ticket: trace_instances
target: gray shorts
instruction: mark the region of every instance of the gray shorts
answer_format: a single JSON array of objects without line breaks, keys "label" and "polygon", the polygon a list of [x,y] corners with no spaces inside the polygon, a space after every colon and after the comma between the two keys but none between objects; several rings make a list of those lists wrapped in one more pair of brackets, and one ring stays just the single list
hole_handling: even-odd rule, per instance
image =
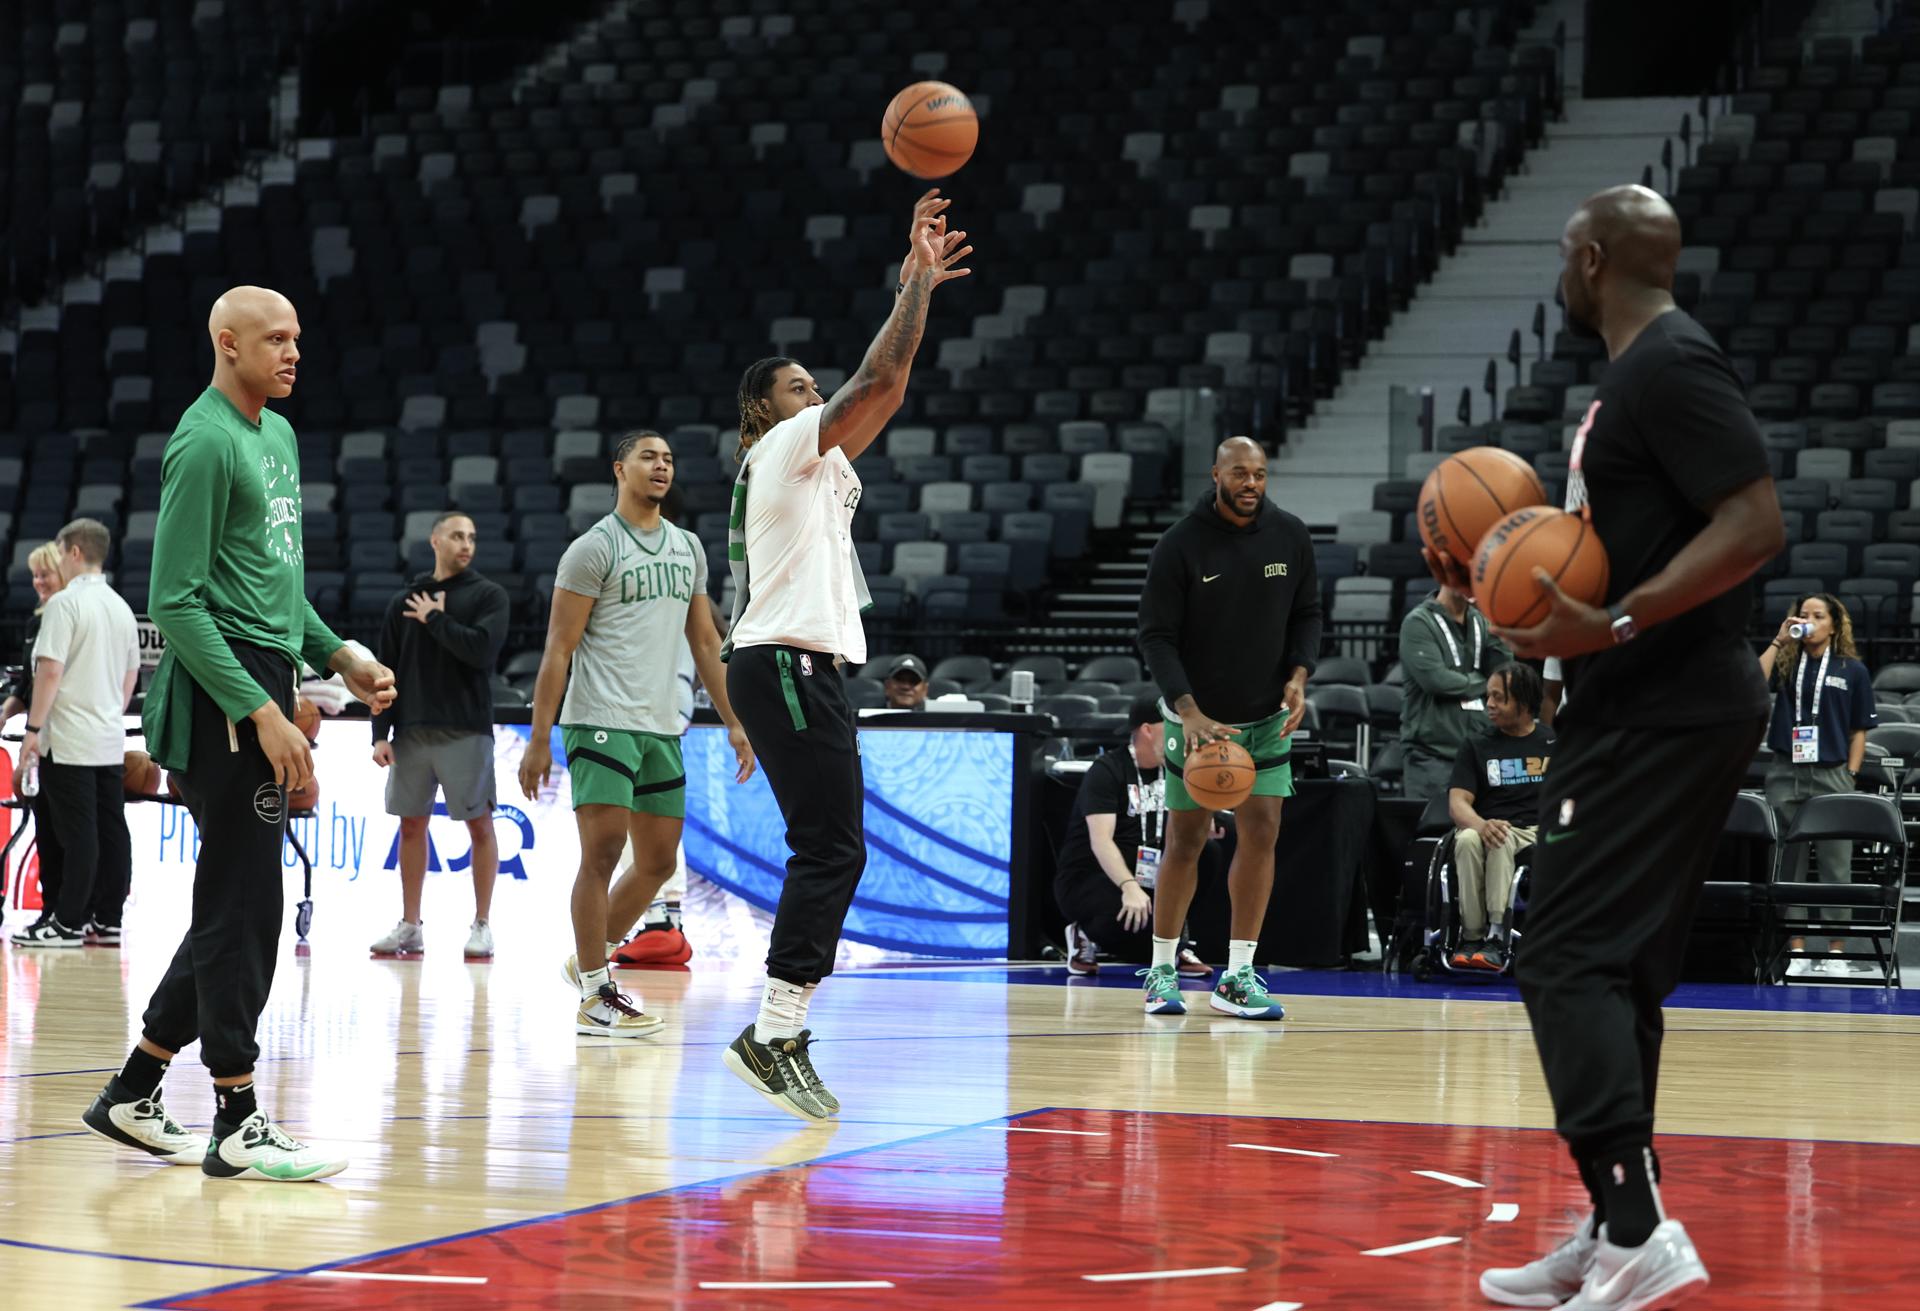
[{"label": "gray shorts", "polygon": [[464,821],[490,815],[496,801],[493,736],[452,729],[414,728],[402,730],[393,742],[394,760],[388,771],[385,798],[386,813],[399,817],[425,817],[432,814],[436,790],[443,792],[449,817]]}]

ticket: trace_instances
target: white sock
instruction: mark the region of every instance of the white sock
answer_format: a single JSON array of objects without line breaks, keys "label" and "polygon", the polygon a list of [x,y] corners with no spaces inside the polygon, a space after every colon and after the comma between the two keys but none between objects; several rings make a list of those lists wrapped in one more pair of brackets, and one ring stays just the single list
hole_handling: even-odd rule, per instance
[{"label": "white sock", "polygon": [[804,1024],[807,996],[805,986],[769,977],[766,982],[754,1032],[755,1041],[766,1044],[782,1039],[796,1037]]},{"label": "white sock", "polygon": [[603,966],[595,970],[581,972],[580,990],[582,999],[586,1000],[596,998],[601,987],[611,983],[609,967]]},{"label": "white sock", "polygon": [[802,1028],[805,1028],[811,1002],[819,985],[818,981],[804,986],[799,1005],[799,1021]]},{"label": "white sock", "polygon": [[1180,941],[1179,937],[1165,938],[1155,935],[1152,939],[1152,964],[1155,968],[1162,966],[1174,966]]},{"label": "white sock", "polygon": [[1229,972],[1236,971],[1244,967],[1251,968],[1254,954],[1258,945],[1257,940],[1249,940],[1229,939]]},{"label": "white sock", "polygon": [[623,943],[608,941],[605,945],[605,955],[610,962],[614,954]]}]

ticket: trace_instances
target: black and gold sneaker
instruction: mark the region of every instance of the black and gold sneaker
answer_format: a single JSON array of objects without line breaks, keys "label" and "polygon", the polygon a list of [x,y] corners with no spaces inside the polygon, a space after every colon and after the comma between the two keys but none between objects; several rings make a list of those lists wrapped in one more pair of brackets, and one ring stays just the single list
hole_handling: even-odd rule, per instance
[{"label": "black and gold sneaker", "polygon": [[830,1119],[832,1112],[816,1090],[817,1078],[805,1053],[809,1035],[805,1034],[763,1045],[754,1038],[754,1024],[749,1023],[725,1051],[723,1058],[728,1068],[774,1106],[795,1117],[816,1122]]}]

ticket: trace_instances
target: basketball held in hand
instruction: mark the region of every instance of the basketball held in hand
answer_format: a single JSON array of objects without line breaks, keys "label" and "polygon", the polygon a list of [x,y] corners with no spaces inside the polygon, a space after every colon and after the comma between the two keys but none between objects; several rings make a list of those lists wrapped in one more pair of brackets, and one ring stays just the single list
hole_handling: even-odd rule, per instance
[{"label": "basketball held in hand", "polygon": [[1475,602],[1495,626],[1526,629],[1543,621],[1551,610],[1551,593],[1533,576],[1536,568],[1544,570],[1570,598],[1596,607],[1605,603],[1611,568],[1604,546],[1585,517],[1545,506],[1535,506],[1516,512],[1490,530],[1478,547],[1472,570]]},{"label": "basketball held in hand", "polygon": [[1494,447],[1476,447],[1450,456],[1431,472],[1423,484],[1417,508],[1417,521],[1423,542],[1440,556],[1451,556],[1462,565],[1471,567],[1477,547],[1487,532],[1517,510],[1546,503],[1546,492],[1535,470],[1517,454]]},{"label": "basketball held in hand", "polygon": [[1183,767],[1183,779],[1187,792],[1197,804],[1209,810],[1230,810],[1244,803],[1251,794],[1255,781],[1254,763],[1248,751],[1232,740],[1219,740],[1191,750],[1187,754]]},{"label": "basketball held in hand", "polygon": [[157,795],[161,784],[161,770],[146,751],[133,750],[125,752],[123,758],[123,791],[130,796],[144,797]]},{"label": "basketball held in hand", "polygon": [[932,180],[949,176],[968,162],[978,142],[979,127],[976,112],[966,95],[953,85],[938,81],[920,81],[905,88],[892,99],[883,116],[880,141],[893,165],[916,178]]},{"label": "basketball held in hand", "polygon": [[318,734],[322,718],[321,712],[315,703],[303,696],[297,699],[293,720],[296,726],[311,743],[317,745]]}]

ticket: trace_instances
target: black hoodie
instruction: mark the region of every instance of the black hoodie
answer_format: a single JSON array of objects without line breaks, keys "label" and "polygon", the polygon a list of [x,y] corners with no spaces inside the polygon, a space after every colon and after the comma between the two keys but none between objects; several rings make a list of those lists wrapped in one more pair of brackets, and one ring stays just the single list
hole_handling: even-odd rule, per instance
[{"label": "black hoodie", "polygon": [[[395,673],[397,696],[391,708],[372,719],[373,742],[385,742],[393,731],[410,727],[432,727],[492,732],[492,671],[509,633],[510,603],[506,590],[471,569],[438,581],[430,571],[418,575],[388,605],[376,656]],[[446,594],[446,607],[422,624],[407,616],[407,599],[421,592]]]},{"label": "black hoodie", "polygon": [[1245,725],[1270,717],[1282,707],[1284,686],[1295,667],[1315,667],[1322,634],[1322,610],[1310,534],[1302,520],[1263,499],[1252,523],[1242,528],[1219,516],[1211,488],[1190,513],[1167,531],[1153,550],[1139,612],[1139,647],[1170,709],[1189,692],[1202,712],[1220,722]]}]

